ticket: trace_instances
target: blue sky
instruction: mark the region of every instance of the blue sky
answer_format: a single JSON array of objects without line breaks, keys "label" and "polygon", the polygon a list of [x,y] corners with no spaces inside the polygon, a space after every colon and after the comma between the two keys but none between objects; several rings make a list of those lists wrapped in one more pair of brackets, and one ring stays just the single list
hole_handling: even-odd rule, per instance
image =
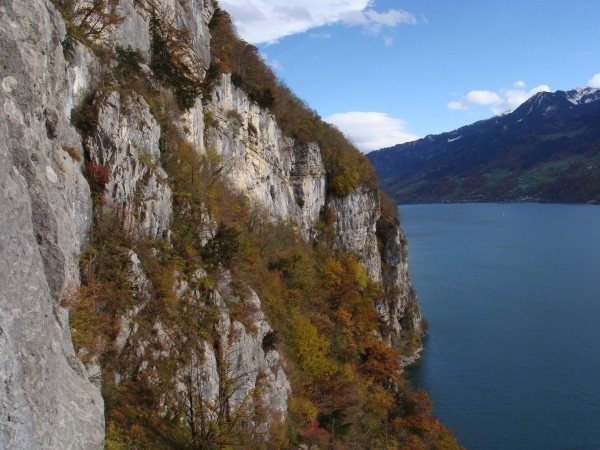
[{"label": "blue sky", "polygon": [[323,118],[337,125],[364,152],[429,135],[448,131],[515,108],[535,92],[546,90],[566,90],[586,86],[600,87],[600,0],[500,0],[492,1],[468,0],[220,0],[221,7],[229,11],[242,38],[258,46],[265,59],[288,86]]}]

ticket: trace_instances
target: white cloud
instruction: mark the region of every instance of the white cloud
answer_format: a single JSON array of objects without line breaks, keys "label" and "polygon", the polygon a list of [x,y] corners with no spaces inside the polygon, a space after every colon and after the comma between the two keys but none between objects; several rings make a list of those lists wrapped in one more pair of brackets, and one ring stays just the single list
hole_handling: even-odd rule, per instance
[{"label": "white cloud", "polygon": [[469,92],[458,101],[452,101],[447,104],[447,108],[451,110],[463,110],[470,111],[472,107],[479,106],[489,106],[494,114],[501,114],[515,109],[536,93],[541,92],[546,92],[550,91],[549,85],[541,85],[529,90],[525,90],[526,84],[522,81],[518,81],[513,84],[516,89],[502,89],[498,91],[480,90],[474,90]]},{"label": "white cloud", "polygon": [[469,109],[467,105],[466,105],[464,101],[452,101],[454,102],[450,102],[447,104],[447,108],[451,110],[467,110]]},{"label": "white cloud", "polygon": [[361,26],[373,33],[377,33],[384,27],[392,28],[402,24],[415,24],[426,19],[419,19],[404,10],[393,9],[381,13],[370,8],[372,0],[220,0],[221,7],[230,13],[241,37],[247,41],[255,44],[273,42],[285,36],[303,32],[313,28],[335,23],[343,23],[354,26]]},{"label": "white cloud", "polygon": [[347,13],[342,21],[349,25],[359,25],[364,27],[371,32],[378,33],[382,27],[396,27],[397,25],[404,24],[417,25],[417,20],[414,15],[402,10],[392,9],[381,13],[371,9],[368,10],[354,11]]},{"label": "white cloud", "polygon": [[588,81],[587,85],[590,87],[596,88],[600,88],[600,73],[596,74]]},{"label": "white cloud", "polygon": [[525,90],[521,89],[517,90],[509,90],[503,91],[503,101],[495,106],[494,112],[497,114],[514,110],[532,96],[539,92],[549,92],[550,90],[549,85],[540,85],[530,90]]},{"label": "white cloud", "polygon": [[497,104],[501,102],[499,95],[493,92],[486,90],[475,90],[469,92],[464,99],[464,102],[469,105],[481,105],[481,106]]},{"label": "white cloud", "polygon": [[365,153],[374,150],[418,139],[420,137],[409,133],[406,129],[406,123],[402,120],[393,118],[386,113],[378,112],[356,112],[337,113],[325,118],[326,121],[338,127],[356,147]]}]

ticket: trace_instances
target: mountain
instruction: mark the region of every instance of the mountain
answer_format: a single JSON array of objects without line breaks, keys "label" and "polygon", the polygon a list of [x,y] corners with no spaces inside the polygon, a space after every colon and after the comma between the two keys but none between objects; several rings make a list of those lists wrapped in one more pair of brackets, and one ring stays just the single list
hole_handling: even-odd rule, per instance
[{"label": "mountain", "polygon": [[600,203],[600,100],[600,89],[583,88],[570,91],[544,92],[537,93],[512,112],[474,123],[451,132],[428,136],[419,140],[372,152],[367,155],[379,176],[381,187],[400,203],[486,201],[595,202]]},{"label": "mountain", "polygon": [[419,355],[423,330],[419,305],[408,274],[406,239],[398,222],[396,204],[378,190],[372,165],[337,129],[325,123],[281,82],[261,59],[256,48],[237,38],[231,19],[215,0],[3,0],[0,15],[0,378],[0,448],[88,449],[149,448],[375,448],[407,446],[457,448],[452,433],[431,414],[431,404],[424,391],[412,392],[401,368]]}]

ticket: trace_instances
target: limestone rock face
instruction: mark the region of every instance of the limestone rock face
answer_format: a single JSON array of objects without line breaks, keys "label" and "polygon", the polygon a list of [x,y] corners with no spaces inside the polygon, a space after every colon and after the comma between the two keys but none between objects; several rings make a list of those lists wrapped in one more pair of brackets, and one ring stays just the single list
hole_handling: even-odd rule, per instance
[{"label": "limestone rock face", "polygon": [[[265,345],[265,336],[274,331],[266,321],[258,296],[251,290],[242,298],[231,293],[230,276],[225,272],[216,289],[205,290],[194,288],[207,275],[200,269],[191,281],[179,281],[177,289],[179,300],[187,305],[187,313],[191,319],[202,323],[209,310],[217,316],[217,320],[200,334],[205,337],[195,337],[179,327],[166,327],[158,322],[151,325],[152,333],[137,324],[144,321],[139,317],[144,314],[145,302],[138,304],[123,317],[117,342],[121,360],[129,361],[126,365],[137,367],[138,373],[151,379],[153,371],[167,360],[186,360],[186,364],[178,365],[172,380],[173,388],[167,389],[161,402],[162,408],[158,413],[164,416],[177,416],[178,412],[187,411],[190,407],[189,399],[193,398],[197,416],[203,416],[206,421],[218,421],[222,403],[226,398],[228,414],[239,416],[243,420],[253,420],[255,408],[270,412],[256,427],[267,432],[271,417],[284,417],[287,410],[287,399],[291,391],[283,366],[282,358],[273,345]],[[132,280],[138,290],[146,289],[149,282],[140,271],[139,262],[136,255],[132,254]],[[239,320],[231,311],[240,308]],[[127,375],[118,374],[118,383]]]},{"label": "limestone rock face", "polygon": [[198,148],[214,150],[220,154],[225,164],[227,174],[233,185],[256,201],[275,217],[296,222],[303,235],[309,236],[323,206],[326,198],[325,184],[325,172],[319,149],[316,145],[301,146],[283,135],[273,116],[251,101],[243,91],[234,86],[229,75],[222,75],[204,110],[212,116],[211,123],[204,132],[206,144],[195,142]]},{"label": "limestone rock face", "polygon": [[167,236],[172,209],[172,195],[167,180],[167,175],[160,165],[160,127],[151,114],[148,106],[142,97],[138,96],[122,99],[119,93],[118,92],[99,93],[93,101],[98,113],[97,125],[92,135],[86,139],[85,144],[92,160],[109,169],[110,178],[105,188],[105,198],[108,205],[119,208],[126,217],[126,225],[132,229],[150,237]]},{"label": "limestone rock face", "polygon": [[[291,388],[284,371],[281,356],[274,348],[265,348],[263,341],[268,334],[273,332],[271,326],[266,322],[259,297],[252,290],[246,299],[236,299],[253,312],[242,323],[234,319],[229,313],[223,297],[219,291],[212,292],[212,301],[219,308],[220,318],[215,328],[217,339],[210,346],[207,341],[202,342],[204,362],[201,366],[204,378],[202,385],[205,390],[203,397],[209,405],[218,405],[220,390],[224,380],[234,384],[230,395],[229,406],[233,412],[242,408],[263,408],[271,413],[272,417],[284,417],[287,411],[287,401]],[[269,422],[255,424],[267,430]],[[252,416],[250,411],[240,411],[244,415]],[[219,366],[225,367],[225,371],[218,371]]]},{"label": "limestone rock face", "polygon": [[325,207],[333,214],[335,234],[340,248],[347,251],[356,251],[371,278],[381,282],[390,295],[375,306],[391,330],[387,339],[390,344],[401,342],[409,331],[421,332],[421,317],[407,269],[406,257],[407,245],[398,224],[389,224],[386,233],[379,233],[377,224],[381,216],[378,191],[361,189],[343,197],[331,194],[326,190],[326,175],[319,147],[315,144],[302,147],[283,135],[272,115],[250,100],[246,94],[232,83],[230,75],[223,75],[203,108],[198,104],[188,112],[185,118],[188,124],[190,140],[201,151],[213,150],[220,154],[225,163],[227,173],[233,185],[271,213],[273,217],[294,221],[305,239],[314,235],[314,226]]},{"label": "limestone rock face", "polygon": [[227,360],[232,380],[239,380],[237,389],[232,396],[232,403],[234,407],[238,407],[256,390],[261,390],[260,399],[268,410],[282,417],[287,413],[287,398],[291,391],[290,385],[283,370],[281,355],[273,348],[269,348],[263,344],[266,336],[274,331],[268,323],[262,310],[260,300],[254,291],[250,291],[248,298],[241,300],[253,311],[247,324],[234,320],[227,314],[223,314],[218,327],[220,336],[225,344],[224,355]]},{"label": "limestone rock face", "polygon": [[422,319],[408,270],[408,255],[406,238],[400,226],[381,217],[377,223],[377,233],[384,244],[381,254],[382,258],[382,280],[384,285],[391,289],[394,294],[391,301],[381,300],[375,305],[380,315],[396,337],[408,332],[421,332],[421,325]]},{"label": "limestone rock face", "polygon": [[[102,448],[104,435],[103,398],[74,353],[66,310],[60,306],[62,297],[79,287],[79,256],[92,226],[92,195],[103,196],[106,206],[121,211],[128,227],[139,235],[168,238],[172,214],[172,190],[160,162],[160,128],[143,97],[106,88],[96,91],[101,74],[110,72],[99,57],[78,43],[67,63],[61,44],[67,32],[63,20],[49,0],[1,0],[0,5],[0,263],[0,411],[0,448]],[[199,153],[214,151],[221,156],[230,183],[276,219],[294,222],[306,240],[316,235],[315,226],[325,208],[333,213],[339,248],[357,252],[369,275],[394,293],[374,306],[395,335],[420,330],[420,316],[407,272],[405,239],[397,225],[382,222],[377,191],[360,190],[343,198],[329,194],[326,185],[326,172],[318,145],[301,145],[283,134],[272,114],[257,105],[231,82],[231,76],[222,74],[209,98],[198,99],[176,124]],[[121,328],[115,343],[120,356],[137,362],[137,371],[149,371],[159,359],[176,366],[173,387],[162,399],[162,413],[167,415],[184,405],[189,391],[213,405],[219,402],[224,377],[236,381],[235,391],[228,394],[229,408],[259,407],[285,417],[290,389],[282,358],[271,341],[272,332],[257,296],[248,286],[247,295],[234,294],[226,275],[209,293],[198,287],[202,272],[194,282],[179,280],[177,301],[189,306],[191,314],[217,314],[216,326],[188,340],[182,330],[144,316],[152,284],[135,254],[131,252],[131,279],[137,304],[120,318]],[[210,38],[208,24],[215,9],[211,0],[120,0],[120,11],[126,19],[105,37],[110,46],[132,47],[149,59],[151,2],[170,24],[189,33],[200,78],[210,63]],[[83,139],[69,122],[92,93],[95,118],[92,131]],[[110,176],[102,192],[92,192],[84,176],[83,156],[107,170]],[[211,237],[211,219],[207,216],[206,239]]]},{"label": "limestone rock face", "polygon": [[60,41],[65,32],[61,18],[46,0],[5,0],[0,6],[0,227],[0,312],[0,448],[102,448],[104,431],[103,402],[99,391],[88,379],[84,368],[74,355],[66,311],[60,307],[61,297],[68,288],[76,288],[79,282],[77,257],[90,226],[92,205],[89,188],[82,174],[77,155],[82,153],[79,137],[70,125],[67,113],[67,69]]},{"label": "limestone rock face", "polygon": [[327,207],[334,213],[336,235],[340,245],[345,250],[358,252],[361,261],[371,278],[376,281],[381,281],[381,257],[378,247],[376,232],[376,224],[380,214],[378,193],[374,191],[366,191],[360,190],[343,197],[329,196]]},{"label": "limestone rock face", "polygon": [[205,71],[210,61],[210,36],[208,25],[214,11],[213,1],[209,0],[190,0],[186,1],[174,0],[121,0],[119,6],[119,13],[125,20],[114,29],[108,41],[110,45],[114,46],[118,45],[124,48],[130,47],[138,51],[148,60],[150,55],[151,44],[150,23],[153,10],[158,17],[167,21],[177,28],[188,32],[192,39],[193,51]]}]

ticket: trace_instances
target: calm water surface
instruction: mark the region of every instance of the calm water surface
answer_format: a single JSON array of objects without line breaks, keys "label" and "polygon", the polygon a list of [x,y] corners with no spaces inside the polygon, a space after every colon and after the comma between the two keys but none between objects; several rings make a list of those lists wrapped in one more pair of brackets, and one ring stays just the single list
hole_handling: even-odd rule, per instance
[{"label": "calm water surface", "polygon": [[454,430],[461,444],[470,449],[600,449],[600,207],[587,205],[488,204],[463,204],[459,205],[421,205],[401,206],[401,221],[409,240],[409,267],[423,313],[430,323],[424,356],[412,372],[416,385],[429,391],[439,417]]}]

